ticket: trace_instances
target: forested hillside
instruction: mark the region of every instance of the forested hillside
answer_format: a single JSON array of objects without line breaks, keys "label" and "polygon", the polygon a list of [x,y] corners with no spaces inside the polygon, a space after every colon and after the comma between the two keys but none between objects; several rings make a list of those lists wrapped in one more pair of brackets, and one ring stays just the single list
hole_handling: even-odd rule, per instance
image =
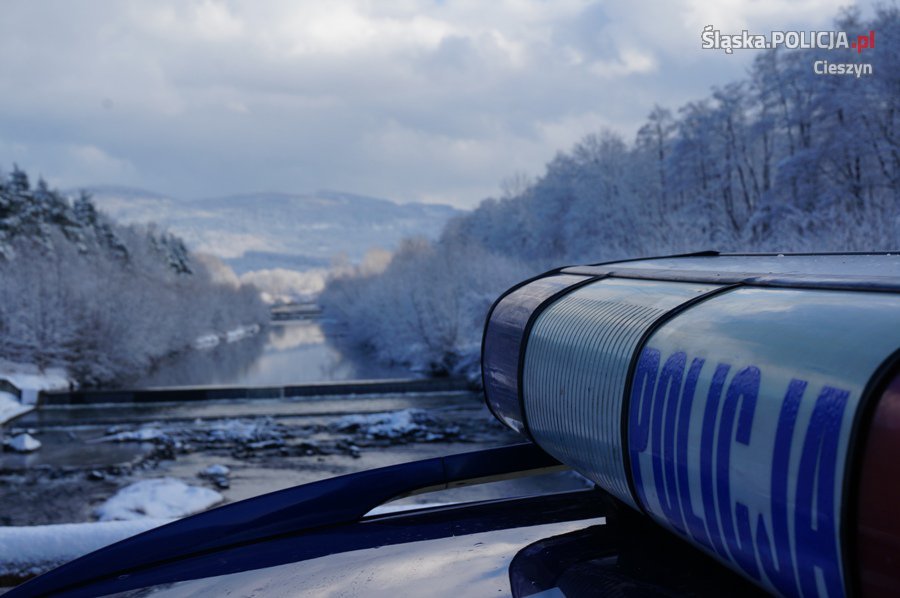
[{"label": "forested hillside", "polygon": [[42,180],[32,186],[26,173],[17,168],[7,175],[0,174],[0,359],[42,366],[63,366],[77,381],[87,385],[106,383],[142,372],[163,356],[188,348],[201,335],[267,320],[267,313],[254,287],[237,287],[215,282],[204,264],[192,256],[179,238],[150,228],[118,225],[99,212],[86,194],[71,200],[48,188]]},{"label": "forested hillside", "polygon": [[[900,46],[886,41],[872,51],[782,50],[761,52],[745,79],[712,91],[708,97],[676,109],[656,106],[631,142],[610,131],[589,135],[567,152],[558,154],[535,181],[517,179],[503,198],[486,200],[473,212],[450,222],[438,243],[408,242],[383,271],[361,268],[332,278],[321,301],[351,324],[355,342],[371,348],[381,359],[404,362],[434,372],[475,372],[481,328],[489,303],[512,283],[553,266],[700,250],[791,251],[886,250],[900,248]],[[841,14],[835,29],[851,32],[875,30],[880,41],[900,39],[900,14],[895,6],[879,9],[872,21],[862,22],[853,11]],[[874,75],[862,78],[814,75],[814,61],[872,63]]]}]

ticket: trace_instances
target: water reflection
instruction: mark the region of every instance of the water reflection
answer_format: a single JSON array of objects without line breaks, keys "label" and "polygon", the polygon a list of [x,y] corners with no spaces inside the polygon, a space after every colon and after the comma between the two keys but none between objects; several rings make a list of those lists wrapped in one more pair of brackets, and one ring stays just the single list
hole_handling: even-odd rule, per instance
[{"label": "water reflection", "polygon": [[244,386],[281,386],[315,382],[375,378],[409,377],[411,373],[400,368],[388,368],[374,363],[362,355],[357,355],[346,349],[340,349],[329,343],[317,319],[309,319],[273,324],[256,336],[232,343],[224,343],[210,349],[191,351],[164,362],[151,373],[128,382],[129,386],[142,387],[203,385]]}]

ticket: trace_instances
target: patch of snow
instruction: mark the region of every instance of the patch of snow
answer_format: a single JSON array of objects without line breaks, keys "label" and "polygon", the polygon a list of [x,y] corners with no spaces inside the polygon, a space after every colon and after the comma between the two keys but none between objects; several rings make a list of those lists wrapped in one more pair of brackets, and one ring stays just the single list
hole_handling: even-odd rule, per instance
[{"label": "patch of snow", "polygon": [[247,442],[269,440],[278,440],[282,437],[276,430],[272,421],[268,419],[252,420],[229,419],[216,421],[211,423],[211,428],[206,431],[209,440],[221,442]]},{"label": "patch of snow", "polygon": [[121,489],[112,497],[95,509],[95,514],[100,521],[129,520],[149,518],[154,519],[178,518],[202,511],[217,504],[223,500],[223,495],[210,489],[188,485],[181,481],[171,478],[160,478],[140,481]]},{"label": "patch of snow", "polygon": [[200,476],[228,476],[230,473],[230,468],[224,465],[220,464],[214,464],[207,467],[200,472]]},{"label": "patch of snow", "polygon": [[231,343],[239,341],[259,333],[261,327],[257,324],[238,327],[220,334],[211,333],[203,335],[194,340],[192,346],[198,350],[205,350],[213,348],[217,346],[222,342]]},{"label": "patch of snow", "polygon": [[129,537],[170,522],[169,519],[144,518],[139,520],[12,527],[0,527],[0,576],[8,576],[22,578],[36,575],[78,557]]},{"label": "patch of snow", "polygon": [[256,324],[248,326],[241,326],[225,333],[225,341],[228,343],[232,343],[257,334],[260,330],[260,326]]},{"label": "patch of snow", "polygon": [[107,435],[93,442],[153,442],[159,444],[172,444],[187,443],[204,445],[227,444],[233,443],[244,444],[267,441],[282,443],[285,437],[285,429],[269,417],[251,419],[197,420],[191,424],[176,423],[170,424],[150,423],[124,430],[122,425],[107,429]]},{"label": "patch of snow", "polygon": [[366,435],[375,438],[395,438],[404,436],[415,432],[425,430],[424,426],[416,421],[417,418],[427,417],[426,413],[419,409],[406,409],[397,411],[380,413],[350,415],[340,418],[335,426],[338,431],[350,431],[358,429]]},{"label": "patch of snow", "polygon": [[136,430],[119,432],[100,438],[98,442],[149,442],[157,440],[165,440],[169,437],[164,431],[156,427],[142,427]]},{"label": "patch of snow", "polygon": [[40,449],[42,445],[39,441],[26,432],[15,436],[5,441],[5,446],[14,451],[22,453],[34,452]]},{"label": "patch of snow", "polygon": [[0,391],[0,425],[10,420],[34,409],[34,405],[27,405],[20,402],[16,396],[10,393]]},{"label": "patch of snow", "polygon": [[70,380],[65,370],[57,367],[42,370],[33,365],[0,360],[0,378],[6,379],[22,391],[22,403],[27,404],[36,404],[38,392],[45,390],[64,390],[69,388]]},{"label": "patch of snow", "polygon": [[193,343],[193,347],[198,350],[201,350],[213,348],[219,345],[220,341],[218,335],[212,334],[207,334],[197,338]]}]

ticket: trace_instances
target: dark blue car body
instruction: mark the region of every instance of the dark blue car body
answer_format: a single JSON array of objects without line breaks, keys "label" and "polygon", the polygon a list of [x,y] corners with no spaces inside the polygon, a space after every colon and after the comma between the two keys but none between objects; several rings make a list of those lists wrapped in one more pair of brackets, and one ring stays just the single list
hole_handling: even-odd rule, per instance
[{"label": "dark blue car body", "polygon": [[409,494],[556,470],[561,465],[533,444],[526,443],[371,470],[321,481],[224,506],[141,534],[75,560],[14,589],[8,596],[206,595],[263,596],[307,595],[528,596],[563,586],[566,595],[595,595],[598,591],[644,595],[716,595],[724,589],[750,595],[758,591],[716,563],[635,514],[602,490],[594,489],[419,509],[366,517],[366,513],[387,500]]}]

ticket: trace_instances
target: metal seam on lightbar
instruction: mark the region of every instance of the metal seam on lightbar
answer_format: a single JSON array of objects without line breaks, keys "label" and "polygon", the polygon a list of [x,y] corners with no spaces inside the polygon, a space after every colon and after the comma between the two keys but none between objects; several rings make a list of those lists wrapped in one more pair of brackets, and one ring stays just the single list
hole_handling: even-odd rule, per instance
[{"label": "metal seam on lightbar", "polygon": [[622,406],[620,427],[623,450],[622,457],[628,489],[632,496],[634,502],[645,515],[650,516],[649,511],[641,502],[634,482],[631,459],[627,448],[629,445],[628,426],[632,388],[638,360],[649,339],[658,329],[678,315],[712,297],[740,288],[743,283],[736,283],[719,287],[688,300],[669,310],[660,316],[645,329],[634,350],[627,373]]},{"label": "metal seam on lightbar", "polygon": [[495,410],[491,402],[487,396],[487,381],[485,375],[486,370],[484,366],[485,349],[485,345],[487,338],[487,334],[493,314],[496,308],[506,297],[525,286],[541,279],[560,274],[566,267],[555,268],[532,277],[518,283],[514,285],[505,291],[491,304],[486,315],[482,330],[482,335],[480,351],[482,364],[481,373],[482,388],[485,395],[485,403],[490,413],[499,421],[503,422],[503,420]]},{"label": "metal seam on lightbar", "polygon": [[[644,327],[660,315],[664,309],[629,302],[618,280],[611,288],[604,281],[581,289],[548,307],[541,315],[531,332],[522,385],[532,436],[552,454],[583,472],[591,472],[588,477],[622,501],[637,509],[627,485],[621,459],[620,414],[622,392],[633,349]],[[579,440],[599,435],[616,447],[608,450],[588,450]]]},{"label": "metal seam on lightbar", "polygon": [[522,338],[519,348],[517,375],[517,395],[523,428],[526,438],[533,442],[534,438],[529,428],[527,415],[524,404],[523,381],[523,372],[527,347],[530,334],[536,320],[545,309],[569,293],[581,288],[586,285],[604,279],[607,275],[599,275],[580,281],[558,291],[543,301],[534,309],[529,317],[523,330]]}]

